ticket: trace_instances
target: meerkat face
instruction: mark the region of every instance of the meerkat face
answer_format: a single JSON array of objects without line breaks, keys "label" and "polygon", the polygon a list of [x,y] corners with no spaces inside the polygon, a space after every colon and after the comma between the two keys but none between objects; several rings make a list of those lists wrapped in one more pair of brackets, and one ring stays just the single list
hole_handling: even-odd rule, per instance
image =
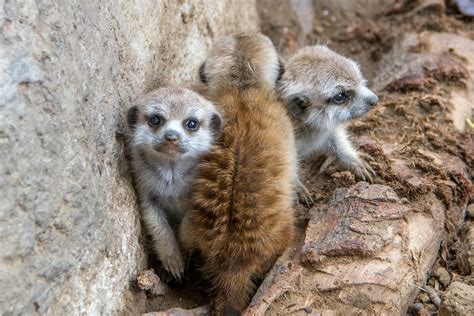
[{"label": "meerkat face", "polygon": [[135,105],[128,110],[128,123],[132,133],[132,140],[131,144],[133,148],[141,148],[148,154],[159,158],[176,159],[188,157],[196,157],[208,151],[221,128],[221,119],[213,104],[194,92],[181,88],[161,88],[150,93],[138,100]]},{"label": "meerkat face", "polygon": [[222,84],[235,86],[241,89],[247,88],[251,86],[256,87],[265,87],[269,89],[273,89],[284,70],[283,63],[279,60],[278,55],[270,39],[262,34],[258,33],[249,33],[247,34],[238,34],[225,37],[216,42],[210,51],[206,60],[201,66],[199,70],[199,75],[201,82],[205,84],[211,93],[219,88]]},{"label": "meerkat face", "polygon": [[329,128],[333,126],[363,115],[378,103],[378,97],[368,88],[357,63],[336,53],[325,46],[317,45],[299,50],[289,61],[286,66],[286,70],[280,82],[279,91],[282,98],[287,105],[290,115],[297,121],[306,126],[310,126],[314,128]]}]

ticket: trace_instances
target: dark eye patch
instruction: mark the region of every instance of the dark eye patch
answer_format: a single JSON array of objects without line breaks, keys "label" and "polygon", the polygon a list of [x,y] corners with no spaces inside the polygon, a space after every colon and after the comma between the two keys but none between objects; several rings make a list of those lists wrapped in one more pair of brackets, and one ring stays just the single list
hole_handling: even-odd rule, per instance
[{"label": "dark eye patch", "polygon": [[351,98],[352,94],[350,91],[341,91],[333,96],[329,101],[335,104],[339,105],[343,104]]},{"label": "dark eye patch", "polygon": [[200,80],[204,83],[208,83],[207,78],[205,74],[205,63],[202,63],[200,67],[199,68],[199,74]]},{"label": "dark eye patch", "polygon": [[184,126],[186,130],[193,131],[197,131],[199,128],[199,124],[200,126],[198,119],[194,118],[189,118],[189,119],[184,121]]},{"label": "dark eye patch", "polygon": [[148,120],[148,124],[152,127],[155,128],[159,127],[164,123],[164,119],[158,115],[156,114],[152,114],[154,115],[149,116]]}]

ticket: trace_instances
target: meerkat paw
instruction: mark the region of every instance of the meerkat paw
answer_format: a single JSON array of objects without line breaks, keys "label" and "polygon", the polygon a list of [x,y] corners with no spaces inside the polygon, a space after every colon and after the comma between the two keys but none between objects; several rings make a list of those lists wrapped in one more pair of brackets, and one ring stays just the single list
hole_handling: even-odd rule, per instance
[{"label": "meerkat paw", "polygon": [[311,193],[301,181],[298,181],[296,191],[298,198],[299,201],[304,204],[309,206],[313,204],[314,202],[313,198]]},{"label": "meerkat paw", "polygon": [[364,153],[363,152],[360,156],[359,160],[357,163],[353,164],[352,168],[351,168],[355,175],[362,180],[367,182],[372,183],[376,175],[376,173],[367,161],[368,160],[373,160],[373,158],[368,155]]},{"label": "meerkat paw", "polygon": [[182,278],[184,274],[185,268],[185,263],[182,257],[181,253],[177,252],[177,253],[171,255],[163,256],[159,257],[164,269],[176,279],[176,280],[181,281]]}]

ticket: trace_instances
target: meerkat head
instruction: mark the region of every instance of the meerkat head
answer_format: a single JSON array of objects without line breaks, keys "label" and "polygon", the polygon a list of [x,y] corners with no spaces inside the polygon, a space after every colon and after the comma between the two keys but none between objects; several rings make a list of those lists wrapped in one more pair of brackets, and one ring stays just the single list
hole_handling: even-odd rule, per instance
[{"label": "meerkat head", "polygon": [[142,149],[146,154],[163,159],[177,159],[189,157],[196,157],[208,151],[221,129],[221,119],[213,104],[191,90],[180,88],[160,88],[140,98],[128,111],[128,124],[132,133],[131,148]]},{"label": "meerkat head", "polygon": [[216,92],[222,86],[230,86],[235,87],[241,90],[252,87],[266,88],[272,91],[284,70],[283,64],[279,59],[274,46],[269,38],[259,33],[250,33],[227,36],[217,41],[211,49],[206,60],[201,66],[199,70],[199,75],[201,82],[205,84],[210,93]]},{"label": "meerkat head", "polygon": [[363,115],[378,103],[378,97],[366,87],[366,81],[363,77],[358,64],[352,60],[336,53],[325,46],[317,45],[301,49],[291,57],[286,65],[286,70],[279,83],[279,92],[282,99],[286,103],[291,116],[302,125],[320,129],[328,129],[336,125]]}]

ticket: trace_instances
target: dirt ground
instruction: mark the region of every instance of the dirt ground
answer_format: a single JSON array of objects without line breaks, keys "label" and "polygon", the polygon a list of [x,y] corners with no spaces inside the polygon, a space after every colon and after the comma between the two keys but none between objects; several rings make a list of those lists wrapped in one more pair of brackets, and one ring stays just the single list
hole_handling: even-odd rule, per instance
[{"label": "dirt ground", "polygon": [[[449,3],[446,7],[443,1],[405,1],[376,6],[365,13],[337,11],[323,7],[325,2],[298,1],[283,2],[278,8],[272,1],[261,1],[259,10],[262,20],[262,31],[270,36],[282,54],[287,55],[304,44],[323,43],[359,62],[370,86],[376,91],[380,99],[379,105],[365,117],[352,123],[350,127],[354,141],[360,149],[374,158],[370,163],[377,173],[374,183],[393,188],[399,200],[421,213],[432,213],[431,206],[439,201],[442,206],[444,224],[435,250],[438,255],[426,261],[428,270],[419,274],[427,276],[415,287],[420,288],[426,283],[441,299],[453,281],[474,287],[474,280],[470,264],[474,262],[469,256],[473,242],[469,236],[473,229],[472,214],[466,213],[466,206],[472,203],[473,138],[474,130],[466,121],[467,117],[473,120],[474,92],[472,82],[474,59],[474,46],[470,46],[474,37],[474,21],[461,16]],[[310,206],[298,205],[296,209],[300,234],[292,258],[298,257],[308,238],[306,232],[316,210],[327,208],[336,189],[353,187],[357,182],[352,174],[333,165],[322,175],[316,175],[323,159],[316,158],[303,164],[302,173],[304,181],[314,196],[315,204]],[[340,311],[337,306],[342,298],[331,291],[305,290],[294,289],[275,299],[266,314],[312,314],[316,311]],[[195,278],[180,287],[173,287],[167,295],[147,300],[146,311],[164,310],[174,307],[191,308],[206,304],[205,287]],[[440,307],[435,297],[430,297],[429,291],[412,289],[404,302],[395,304],[391,311],[408,312],[415,314],[437,314]],[[349,302],[345,300],[343,305],[353,306],[356,313],[368,314],[383,310],[375,303],[364,306],[365,297],[356,298]],[[310,280],[314,271],[303,264],[304,269],[300,277]],[[337,260],[351,260],[350,256],[340,256]]]}]

